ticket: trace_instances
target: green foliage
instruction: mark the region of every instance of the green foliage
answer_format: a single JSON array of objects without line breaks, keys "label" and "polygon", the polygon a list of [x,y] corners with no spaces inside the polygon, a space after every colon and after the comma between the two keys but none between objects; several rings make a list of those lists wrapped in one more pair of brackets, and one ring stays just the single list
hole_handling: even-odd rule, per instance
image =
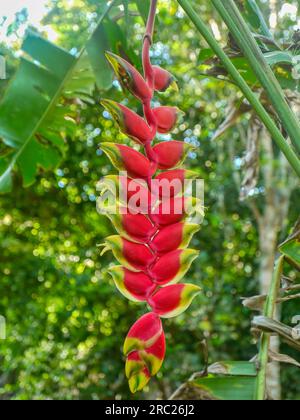
[{"label": "green foliage", "polygon": [[[128,142],[117,130],[98,104],[101,92],[82,89],[80,81],[89,61],[85,56],[77,75],[70,80],[59,100],[63,116],[70,115],[70,130],[63,134],[62,158],[57,169],[46,173],[38,166],[35,184],[24,190],[18,172],[14,180],[13,194],[0,196],[0,313],[7,319],[7,340],[0,342],[0,399],[78,399],[131,398],[124,375],[121,346],[129,325],[136,319],[137,309],[142,314],[142,309],[116,293],[106,269],[112,262],[109,256],[100,258],[97,246],[113,231],[109,222],[96,212],[97,181],[113,170],[101,151],[101,141]],[[202,286],[203,292],[188,314],[166,322],[168,350],[165,366],[157,381],[135,398],[166,398],[195,372],[205,369],[200,342],[207,339],[210,363],[220,360],[250,360],[258,351],[250,333],[251,312],[241,306],[241,296],[251,296],[258,292],[259,232],[253,216],[246,203],[240,203],[236,177],[244,175],[240,163],[244,156],[243,135],[248,126],[248,115],[242,116],[238,129],[230,130],[220,140],[210,140],[228,113],[228,98],[236,97],[237,89],[225,82],[199,75],[197,59],[207,45],[201,41],[175,1],[161,0],[153,59],[155,64],[164,66],[178,78],[180,93],[171,92],[161,96],[159,103],[179,106],[186,114],[186,122],[175,131],[174,138],[192,143],[197,148],[188,161],[188,168],[197,171],[205,181],[205,202],[207,213],[201,230],[192,246],[201,250],[200,258],[186,280]],[[67,50],[78,50],[86,44],[90,28],[94,28],[104,10],[104,2],[96,0],[74,0],[70,8],[68,0],[55,1],[46,21],[58,34],[58,45]],[[128,23],[119,8],[110,13],[112,25],[118,24],[122,35],[114,30],[114,39],[122,38],[126,46],[114,44],[117,53],[121,49],[140,68],[139,49],[145,21],[132,13]],[[285,399],[300,399],[299,372],[293,367],[283,367],[282,379]],[[300,212],[300,191],[294,191],[285,230],[281,235],[282,242]],[[283,306],[283,322],[289,324],[299,309],[297,301],[291,301]],[[215,16],[209,2],[192,1],[207,23]],[[256,194],[260,199],[260,211],[264,205],[264,184],[260,178]],[[282,34],[294,25],[285,19],[277,30]],[[118,87],[114,86],[104,96],[121,98]],[[10,76],[17,69],[17,62],[9,55]],[[283,345],[282,351],[297,359],[297,353]],[[129,2],[129,12],[137,12],[136,2]],[[7,149],[2,143],[0,149],[1,163]],[[139,111],[135,100],[128,98],[131,107]],[[277,149],[273,167],[280,165]],[[295,280],[295,272],[291,267],[287,274]],[[50,144],[56,152],[61,147]],[[47,126],[53,128],[53,120]],[[126,32],[130,35],[124,40]]]},{"label": "green foliage", "polygon": [[194,380],[191,385],[201,390],[204,394],[207,393],[209,399],[227,400],[236,401],[242,400],[244,401],[253,400],[255,380],[257,372],[254,364],[247,362],[226,362],[217,364],[209,370],[211,372],[215,371],[217,373],[209,373],[208,376]]},{"label": "green foliage", "polygon": [[[7,192],[12,190],[12,173],[16,164],[22,173],[24,187],[29,186],[34,182],[39,167],[46,169],[55,169],[60,162],[65,146],[64,137],[74,135],[75,120],[73,119],[72,102],[76,99],[87,100],[91,98],[95,83],[95,78],[100,88],[109,88],[112,83],[112,77],[110,69],[97,58],[102,57],[106,48],[114,50],[114,45],[107,41],[102,41],[107,38],[102,18],[93,34],[79,54],[75,56],[51,43],[34,32],[29,30],[21,49],[27,55],[22,57],[18,71],[8,87],[0,104],[0,134],[5,145],[9,147],[0,162],[0,192]],[[95,77],[90,68],[94,69]],[[110,25],[106,30],[111,31]]]}]

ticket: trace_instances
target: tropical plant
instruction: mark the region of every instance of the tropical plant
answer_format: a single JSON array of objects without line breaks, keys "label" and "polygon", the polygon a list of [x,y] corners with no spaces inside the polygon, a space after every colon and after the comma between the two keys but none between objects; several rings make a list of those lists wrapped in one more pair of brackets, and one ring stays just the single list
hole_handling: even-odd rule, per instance
[{"label": "tropical plant", "polygon": [[[145,80],[135,69],[141,67],[136,55],[142,20],[146,21],[150,2],[146,0],[103,2],[86,1],[84,13],[80,2],[75,2],[74,12],[66,13],[60,9],[63,0],[55,5],[47,20],[60,30],[60,44],[70,49],[79,40],[86,45],[79,54],[59,48],[31,29],[24,42],[21,64],[0,103],[0,192],[12,191],[14,178],[14,194],[1,196],[1,313],[7,312],[11,329],[8,344],[1,342],[0,398],[65,398],[130,397],[122,380],[117,331],[124,335],[138,310],[141,317],[131,329],[125,342],[126,370],[132,392],[141,389],[152,375],[160,371],[140,396],[166,398],[189,375],[199,369],[199,342],[205,337],[209,343],[204,348],[204,370],[196,373],[173,394],[172,399],[258,399],[275,398],[269,388],[270,365],[284,363],[299,367],[299,363],[290,356],[280,354],[273,340],[281,338],[286,350],[291,346],[295,359],[299,348],[298,331],[278,321],[282,303],[284,323],[297,311],[300,237],[298,222],[289,238],[278,247],[288,228],[299,215],[299,195],[296,190],[300,173],[299,146],[299,117],[292,110],[298,107],[299,78],[296,73],[299,41],[297,32],[289,42],[276,39],[256,1],[214,1],[204,5],[185,0],[162,2],[159,26],[160,35],[167,43],[170,31],[174,32],[170,49],[173,61],[160,44],[153,50],[152,65],[149,61],[150,36],[146,36],[144,46]],[[160,312],[166,310],[166,294],[159,303],[157,297],[175,289],[178,300],[178,285],[163,285],[136,271],[137,250],[142,248],[141,263],[150,263],[153,255],[146,254],[145,244],[155,248],[159,258],[165,259],[166,246],[177,249],[188,245],[190,232],[185,242],[180,241],[186,221],[168,224],[153,238],[157,228],[147,215],[109,215],[120,236],[107,238],[106,245],[112,248],[123,267],[109,267],[117,287],[132,303],[111,295],[106,266],[112,262],[105,255],[99,262],[95,245],[99,238],[109,236],[110,228],[93,207],[98,177],[109,173],[111,167],[101,155],[103,150],[118,169],[128,171],[130,184],[145,192],[158,166],[159,154],[163,161],[158,179],[190,175],[181,169],[170,169],[182,156],[182,142],[173,142],[173,147],[157,152],[171,141],[152,146],[150,142],[156,133],[153,114],[165,117],[159,129],[165,133],[175,121],[175,110],[166,105],[180,96],[175,92],[162,97],[159,109],[150,107],[153,90],[163,90],[173,82],[173,77],[160,66],[161,62],[169,66],[183,84],[180,101],[189,118],[174,131],[189,142],[201,141],[201,147],[189,164],[208,181],[209,209],[201,237],[193,239],[196,248],[203,248],[190,279],[203,287],[191,316],[165,322],[170,352],[162,367],[165,348]],[[146,146],[146,156],[134,148],[118,143],[124,140],[114,129],[107,112],[101,113],[98,106],[99,92],[105,90],[105,96],[120,100],[117,83],[111,91],[112,73],[104,58],[109,49],[108,60],[121,75],[120,82],[139,99],[137,109],[146,102],[145,119],[137,116],[128,107],[109,100],[102,102],[112,115],[116,116],[123,132],[141,147]],[[259,354],[250,361],[224,361],[209,366],[208,360],[248,360],[256,354],[245,338],[248,332],[247,309],[262,313],[252,321],[252,330],[259,346]],[[229,40],[225,48],[210,30],[211,17],[229,28]],[[285,395],[297,397],[296,371],[284,377]],[[259,264],[264,286],[259,295],[242,299],[247,311],[239,303],[241,297],[256,291],[255,272]],[[143,316],[135,301],[148,303],[153,311]],[[94,157],[90,146],[100,136],[105,139]],[[18,174],[22,175],[24,186],[31,186],[36,178],[37,184],[25,191],[18,187]],[[140,333],[145,330],[155,334],[155,345]],[[238,164],[243,155],[245,175],[241,182]],[[183,370],[174,365],[180,351],[183,355]],[[198,30],[209,44],[207,49],[196,37]],[[90,28],[97,28],[89,42],[84,39]],[[56,169],[63,160],[65,167],[46,173],[40,168]],[[132,243],[133,258],[122,245]],[[135,39],[129,35],[134,22],[137,31]],[[113,187],[120,180],[114,176],[108,176]],[[235,97],[227,112],[225,105],[234,93]],[[101,16],[100,23],[93,21],[96,9]],[[57,206],[58,201],[68,207],[68,211]],[[277,261],[271,277],[275,254]],[[22,208],[16,208],[15,202],[22,203]],[[83,30],[74,32],[76,24]],[[238,202],[238,189],[243,202]]]},{"label": "tropical plant", "polygon": [[[183,169],[178,169],[187,156],[190,147],[182,142],[175,141],[161,142],[152,147],[157,133],[166,134],[173,130],[178,119],[179,109],[172,107],[150,107],[154,91],[165,92],[172,84],[176,86],[173,76],[161,67],[152,66],[150,59],[150,48],[152,44],[157,0],[152,0],[143,46],[143,57],[144,77],[129,63],[120,57],[107,52],[107,57],[124,89],[130,91],[143,105],[145,120],[123,105],[103,99],[102,104],[110,113],[118,124],[123,133],[145,148],[146,156],[126,146],[107,143],[102,148],[119,171],[126,171],[126,175],[106,177],[105,181],[113,181],[120,186],[117,198],[121,206],[117,215],[109,215],[120,236],[113,236],[106,239],[104,251],[112,250],[116,258],[122,266],[113,267],[109,270],[118,288],[129,300],[147,302],[153,312],[142,316],[131,328],[124,343],[124,353],[126,357],[126,373],[132,393],[143,389],[151,377],[159,372],[165,356],[165,335],[160,318],[169,318],[179,315],[185,311],[201,289],[195,285],[178,283],[185,275],[198,254],[195,250],[187,249],[195,233],[199,230],[199,226],[185,221],[190,212],[187,204],[192,199],[185,196],[184,182],[197,176],[197,174]],[[160,173],[152,180],[159,169]]]}]

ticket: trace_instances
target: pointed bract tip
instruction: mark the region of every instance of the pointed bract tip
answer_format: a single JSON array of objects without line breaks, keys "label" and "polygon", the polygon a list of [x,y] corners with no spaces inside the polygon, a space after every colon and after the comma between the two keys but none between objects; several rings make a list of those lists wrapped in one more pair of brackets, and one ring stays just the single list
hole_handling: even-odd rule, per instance
[{"label": "pointed bract tip", "polygon": [[179,89],[178,84],[176,79],[174,78],[172,82],[170,84],[170,89],[171,87],[174,91],[179,92]]},{"label": "pointed bract tip", "polygon": [[142,390],[148,383],[150,379],[150,375],[146,373],[148,372],[143,371],[143,372],[137,374],[132,376],[128,381],[130,390],[132,394]]}]

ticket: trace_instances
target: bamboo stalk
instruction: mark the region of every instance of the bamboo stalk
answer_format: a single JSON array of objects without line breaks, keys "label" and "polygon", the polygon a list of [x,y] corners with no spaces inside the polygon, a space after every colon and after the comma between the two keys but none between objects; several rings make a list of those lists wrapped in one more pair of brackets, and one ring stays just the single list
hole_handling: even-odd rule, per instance
[{"label": "bamboo stalk", "polygon": [[300,161],[294,150],[291,147],[283,136],[273,120],[270,116],[257,97],[250,88],[219,44],[215,39],[210,30],[206,26],[203,20],[197,14],[193,8],[189,0],[178,0],[178,2],[187,14],[197,29],[203,36],[219,58],[233,79],[254,109],[272,136],[274,140],[285,156],[299,177],[300,177]]},{"label": "bamboo stalk", "polygon": [[296,116],[288,104],[284,93],[270,66],[268,64],[253,35],[251,31],[233,0],[212,0],[213,4],[218,11],[239,46],[250,64],[252,69],[266,92],[284,127],[296,149],[300,154],[300,124]]},{"label": "bamboo stalk", "polygon": [[[267,370],[269,359],[270,334],[264,333],[262,335],[259,356],[259,370],[256,383],[255,396],[255,400],[263,401],[266,397],[266,382]],[[265,317],[273,319],[274,317],[281,281],[282,274],[283,272],[284,256],[280,256],[276,263],[272,281],[269,292],[264,311],[264,315]]]}]

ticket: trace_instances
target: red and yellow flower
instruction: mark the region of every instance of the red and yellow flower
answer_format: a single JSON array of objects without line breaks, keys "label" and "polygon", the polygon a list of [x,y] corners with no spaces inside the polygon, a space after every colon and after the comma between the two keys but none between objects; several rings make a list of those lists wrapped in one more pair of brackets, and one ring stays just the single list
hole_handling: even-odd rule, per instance
[{"label": "red and yellow flower", "polygon": [[[153,29],[156,0],[152,0],[143,53],[144,77],[127,61],[111,53],[106,55],[123,88],[133,94],[142,103],[144,111],[144,119],[123,105],[109,100],[103,100],[102,104],[115,120],[123,133],[145,148],[145,155],[125,145],[110,143],[103,143],[102,148],[113,164],[120,171],[127,171],[127,176],[117,175],[105,177],[118,189],[119,214],[108,214],[117,231],[118,235],[106,237],[104,251],[111,250],[120,265],[108,269],[118,290],[128,299],[135,302],[145,302],[152,310],[143,316],[131,327],[124,344],[124,354],[126,358],[126,373],[132,393],[144,388],[152,376],[156,375],[163,363],[166,348],[165,339],[161,318],[169,318],[179,315],[185,311],[200,291],[198,285],[179,283],[187,273],[192,263],[198,257],[198,251],[188,248],[193,236],[199,229],[199,225],[190,223],[186,220],[195,207],[196,199],[184,196],[183,182],[196,178],[196,173],[180,168],[193,147],[180,141],[168,141],[152,145],[157,133],[169,133],[174,129],[181,113],[178,108],[165,106],[152,109],[151,102],[155,91],[163,92],[171,86],[177,88],[175,78],[167,71],[151,64],[149,54]],[[165,183],[173,187],[169,190],[164,188]]]}]

